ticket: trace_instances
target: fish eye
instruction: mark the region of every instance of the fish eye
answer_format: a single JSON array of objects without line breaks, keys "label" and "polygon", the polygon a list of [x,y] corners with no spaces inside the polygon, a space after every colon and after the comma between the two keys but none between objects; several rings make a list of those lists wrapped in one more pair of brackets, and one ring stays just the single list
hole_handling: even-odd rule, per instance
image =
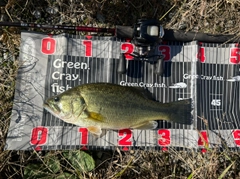
[{"label": "fish eye", "polygon": [[57,102],[59,102],[60,99],[57,95],[55,98],[54,96],[54,101]]}]

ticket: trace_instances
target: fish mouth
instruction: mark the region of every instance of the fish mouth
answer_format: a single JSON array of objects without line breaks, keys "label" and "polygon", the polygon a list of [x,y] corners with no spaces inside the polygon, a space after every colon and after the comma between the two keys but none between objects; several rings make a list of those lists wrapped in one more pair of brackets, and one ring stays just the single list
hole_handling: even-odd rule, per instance
[{"label": "fish mouth", "polygon": [[58,107],[54,105],[54,107],[47,102],[46,101],[43,105],[44,109],[51,113],[51,114],[55,115],[59,115],[60,111],[59,113]]}]

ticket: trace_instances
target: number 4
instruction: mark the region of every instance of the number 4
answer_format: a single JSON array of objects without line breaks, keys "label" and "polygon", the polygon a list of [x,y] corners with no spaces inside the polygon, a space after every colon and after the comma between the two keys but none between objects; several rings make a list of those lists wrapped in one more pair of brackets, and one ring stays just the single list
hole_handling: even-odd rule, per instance
[{"label": "number 4", "polygon": [[204,63],[205,61],[205,57],[206,59],[205,54],[205,48],[204,47],[200,47],[197,54],[198,61],[199,59],[201,63]]},{"label": "number 4", "polygon": [[198,141],[198,146],[204,147],[209,145],[209,143],[207,131],[200,131],[200,135]]},{"label": "number 4", "polygon": [[233,130],[232,134],[234,139],[235,144],[239,147],[240,145],[240,130],[238,129],[234,130]]}]

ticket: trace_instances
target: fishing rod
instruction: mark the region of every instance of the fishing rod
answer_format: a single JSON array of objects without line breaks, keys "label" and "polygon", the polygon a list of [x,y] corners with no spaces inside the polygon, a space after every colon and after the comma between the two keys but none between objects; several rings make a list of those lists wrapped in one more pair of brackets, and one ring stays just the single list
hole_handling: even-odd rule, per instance
[{"label": "fishing rod", "polygon": [[[118,25],[114,28],[102,28],[98,27],[78,26],[57,25],[41,24],[32,23],[20,22],[0,22],[0,26],[10,26],[26,28],[37,28],[48,29],[69,30],[75,31],[90,32],[109,33],[116,36],[120,38],[124,38],[133,39],[134,29],[132,26],[124,26]],[[176,41],[189,42],[195,40],[203,42],[225,43],[226,42],[239,42],[239,36],[234,35],[236,34],[230,35],[215,35],[197,32],[186,32],[181,30],[165,29],[164,30],[164,37],[162,37],[163,40],[170,41]]]},{"label": "fishing rod", "polygon": [[115,29],[111,28],[102,28],[96,27],[80,26],[76,26],[58,25],[40,24],[33,23],[19,22],[0,22],[0,26],[12,26],[17,27],[34,28],[49,29],[66,30],[70,30],[86,32],[99,32],[115,34]]}]

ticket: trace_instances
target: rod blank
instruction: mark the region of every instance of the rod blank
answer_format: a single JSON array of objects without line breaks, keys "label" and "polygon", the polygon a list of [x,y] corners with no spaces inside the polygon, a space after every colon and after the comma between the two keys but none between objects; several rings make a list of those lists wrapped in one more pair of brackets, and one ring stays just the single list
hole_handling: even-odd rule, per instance
[{"label": "rod blank", "polygon": [[71,30],[87,32],[102,32],[115,34],[115,29],[111,28],[102,28],[96,27],[78,26],[73,26],[57,25],[39,24],[32,23],[18,22],[0,22],[0,26],[11,26],[18,27],[35,28],[50,29],[67,30]]}]

